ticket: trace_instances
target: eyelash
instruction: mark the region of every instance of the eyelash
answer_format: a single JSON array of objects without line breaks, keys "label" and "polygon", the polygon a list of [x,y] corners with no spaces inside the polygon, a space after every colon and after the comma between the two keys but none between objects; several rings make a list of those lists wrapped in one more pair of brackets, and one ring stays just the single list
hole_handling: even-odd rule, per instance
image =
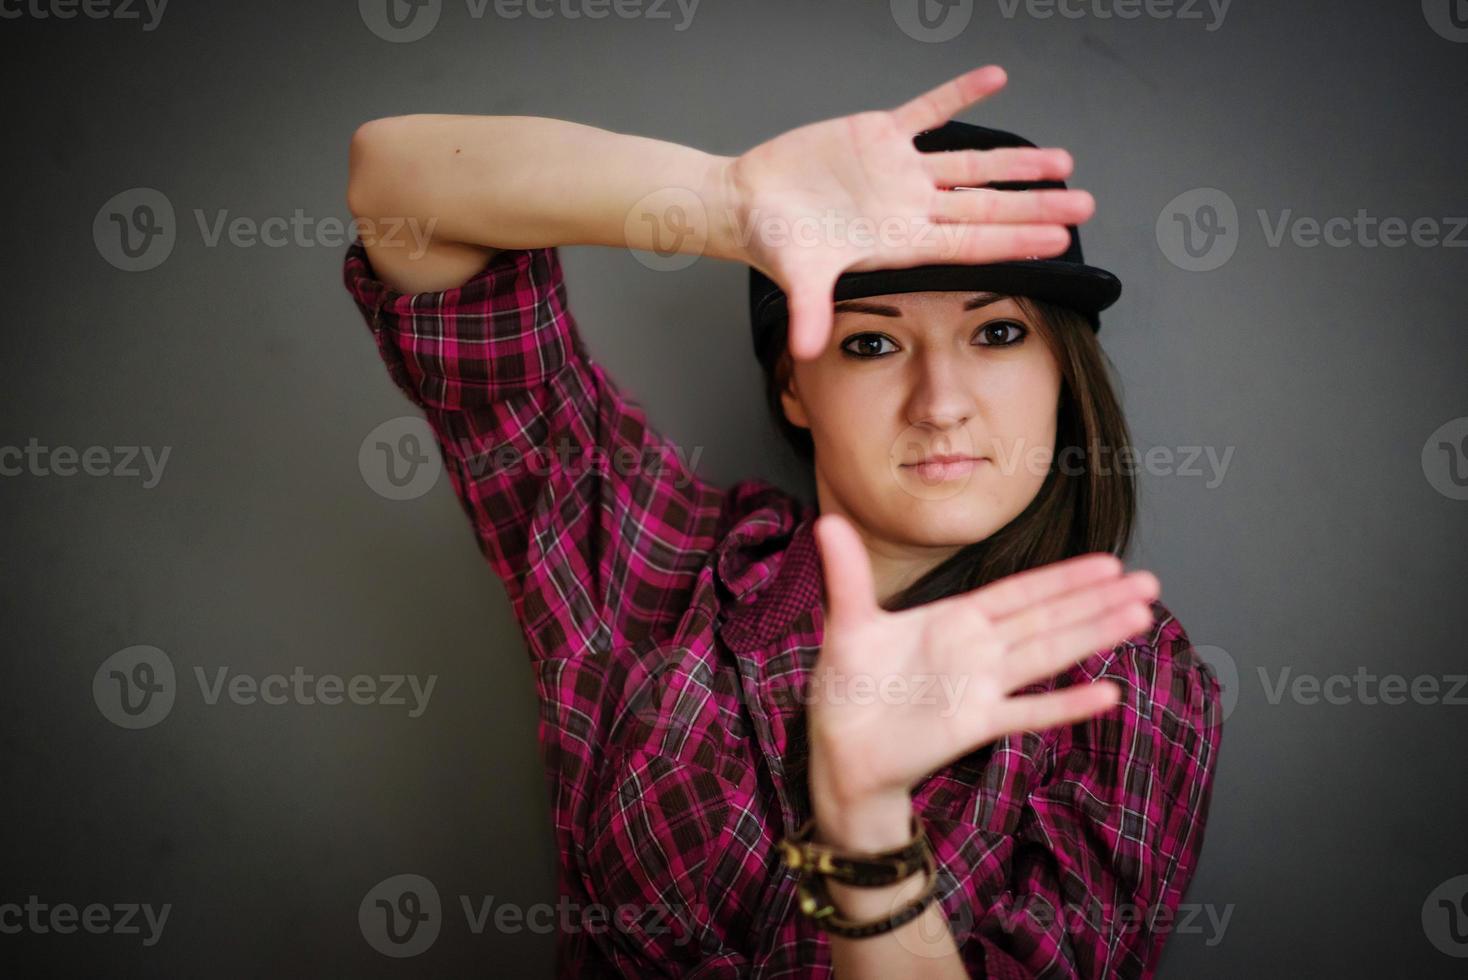
[{"label": "eyelash", "polygon": [[[987,343],[978,345],[1003,348],[1017,345],[1023,342],[1029,331],[1025,325],[1013,320],[998,320],[985,324],[979,329],[980,336],[996,327],[1015,327],[1019,335],[1014,339],[1004,343]],[[873,337],[893,343],[891,339],[882,334],[874,332],[863,332],[854,334],[843,342],[841,349],[843,354],[854,359],[873,360],[887,356],[892,351],[886,351],[875,354],[861,354],[849,349],[847,345],[856,340]]]}]

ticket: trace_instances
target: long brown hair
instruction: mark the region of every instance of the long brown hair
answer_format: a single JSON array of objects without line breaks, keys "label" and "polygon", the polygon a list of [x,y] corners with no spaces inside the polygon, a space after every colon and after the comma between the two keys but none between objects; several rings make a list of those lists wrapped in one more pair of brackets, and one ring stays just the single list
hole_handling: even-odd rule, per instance
[{"label": "long brown hair", "polygon": [[[1112,379],[1112,368],[1087,318],[1072,309],[1025,296],[1014,296],[1054,355],[1062,375],[1055,448],[1047,478],[1024,512],[987,538],[968,544],[882,605],[890,611],[908,608],[950,595],[970,591],[1017,572],[1098,550],[1122,555],[1128,546],[1136,519],[1136,486],[1132,467],[1119,464],[1123,452],[1131,452],[1130,437]],[[791,369],[784,325],[767,332],[757,356],[765,375],[766,401],[776,427],[803,462],[814,467],[815,451],[809,431],[787,420],[780,399]]]}]

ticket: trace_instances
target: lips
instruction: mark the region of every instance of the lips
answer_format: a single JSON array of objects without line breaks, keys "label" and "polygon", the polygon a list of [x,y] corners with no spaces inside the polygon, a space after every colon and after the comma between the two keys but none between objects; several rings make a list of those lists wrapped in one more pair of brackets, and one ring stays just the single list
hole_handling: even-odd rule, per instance
[{"label": "lips", "polygon": [[985,460],[981,457],[963,454],[934,454],[914,463],[903,464],[903,467],[912,471],[925,483],[935,483],[968,476]]},{"label": "lips", "polygon": [[983,458],[968,454],[932,454],[912,463],[902,464],[906,466],[913,466],[936,463],[948,463],[966,461],[976,461]]}]

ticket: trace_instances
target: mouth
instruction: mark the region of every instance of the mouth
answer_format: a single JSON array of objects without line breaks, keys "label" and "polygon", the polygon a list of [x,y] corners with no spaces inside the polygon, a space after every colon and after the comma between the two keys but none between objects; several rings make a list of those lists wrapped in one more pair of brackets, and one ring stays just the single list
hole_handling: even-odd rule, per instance
[{"label": "mouth", "polygon": [[987,458],[964,454],[936,454],[912,463],[901,464],[901,468],[912,471],[925,482],[939,482],[968,476],[981,464],[987,462]]}]

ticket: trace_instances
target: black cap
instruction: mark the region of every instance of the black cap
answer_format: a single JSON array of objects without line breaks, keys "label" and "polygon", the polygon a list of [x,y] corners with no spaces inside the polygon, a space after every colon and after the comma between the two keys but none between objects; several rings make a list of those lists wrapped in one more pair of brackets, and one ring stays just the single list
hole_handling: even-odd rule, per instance
[{"label": "black cap", "polygon": [[[1027,296],[1074,309],[1086,316],[1094,331],[1100,331],[1099,312],[1114,304],[1121,292],[1121,281],[1112,273],[1084,262],[1077,226],[1068,226],[1070,241],[1066,251],[1055,257],[982,264],[933,265],[843,273],[834,286],[834,301],[885,294],[924,291],[988,291]],[[927,152],[1036,146],[1017,134],[951,120],[937,129],[919,133],[912,139],[918,151]],[[773,280],[751,266],[749,278],[749,302],[754,343],[757,354],[765,335],[788,318],[785,294]],[[1066,189],[1065,181],[995,181],[981,186],[999,190]]]}]

